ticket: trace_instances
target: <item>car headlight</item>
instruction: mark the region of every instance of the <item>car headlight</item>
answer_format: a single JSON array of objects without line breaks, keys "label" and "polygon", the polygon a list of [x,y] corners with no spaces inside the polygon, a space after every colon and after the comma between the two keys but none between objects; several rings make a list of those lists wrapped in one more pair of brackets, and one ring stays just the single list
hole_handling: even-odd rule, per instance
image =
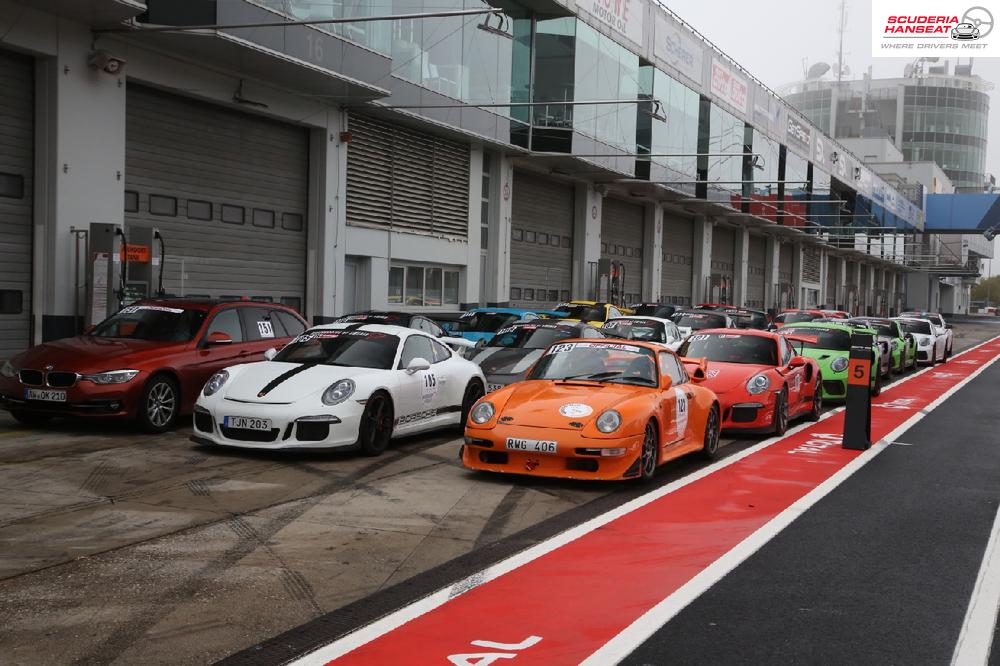
[{"label": "car headlight", "polygon": [[336,405],[342,403],[354,393],[356,386],[354,381],[350,379],[342,379],[329,387],[325,390],[321,397],[323,404],[330,406]]},{"label": "car headlight", "polygon": [[219,391],[229,378],[229,373],[225,369],[214,374],[206,383],[203,390],[204,396],[209,397]]},{"label": "car headlight", "polygon": [[612,433],[620,427],[622,421],[620,413],[614,410],[607,410],[600,415],[595,422],[598,430],[603,433]]},{"label": "car headlight", "polygon": [[894,351],[899,349],[900,348],[900,344],[898,340],[893,339],[890,343],[891,345],[891,349]]},{"label": "car headlight", "polygon": [[769,378],[765,375],[761,374],[757,374],[750,378],[746,386],[748,393],[755,395],[765,392],[769,388],[771,383]]},{"label": "car headlight", "polygon": [[925,337],[923,338],[918,340],[918,345],[921,347],[925,347],[930,346],[931,342],[931,341],[929,337]]},{"label": "car headlight", "polygon": [[132,380],[139,374],[139,370],[129,369],[122,369],[92,374],[81,375],[81,379],[102,385],[127,383]]},{"label": "car headlight", "polygon": [[846,370],[848,366],[848,357],[840,356],[833,360],[830,367],[833,372],[842,372]]},{"label": "car headlight", "polygon": [[8,360],[3,363],[2,367],[0,367],[0,375],[1,375],[7,378],[12,378],[16,377],[18,372],[16,368]]},{"label": "car headlight", "polygon": [[477,424],[483,424],[491,420],[495,413],[495,407],[491,402],[485,401],[476,405],[471,414],[472,421]]}]

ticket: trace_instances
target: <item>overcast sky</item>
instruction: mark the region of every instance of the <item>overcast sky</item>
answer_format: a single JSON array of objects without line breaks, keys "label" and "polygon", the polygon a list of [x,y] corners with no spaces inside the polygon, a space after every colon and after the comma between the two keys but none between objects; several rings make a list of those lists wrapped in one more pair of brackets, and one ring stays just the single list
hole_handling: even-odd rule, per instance
[{"label": "overcast sky", "polygon": [[[663,0],[667,6],[755,76],[773,89],[803,78],[804,68],[816,62],[835,63],[839,37],[836,29],[840,15],[840,3],[836,0],[767,0],[711,2],[703,0]],[[873,58],[871,54],[871,0],[847,0],[847,27],[844,40],[845,64],[849,66],[854,78],[860,78],[870,65],[875,78],[899,77],[908,58]],[[986,171],[1000,178],[1000,92],[992,91],[988,133],[990,141],[987,152]],[[979,58],[973,62],[973,73],[1000,86],[1000,58]],[[991,274],[1000,274],[1000,251],[994,243],[994,256],[999,258],[990,263]],[[830,26],[825,29],[815,29],[816,25]]]}]

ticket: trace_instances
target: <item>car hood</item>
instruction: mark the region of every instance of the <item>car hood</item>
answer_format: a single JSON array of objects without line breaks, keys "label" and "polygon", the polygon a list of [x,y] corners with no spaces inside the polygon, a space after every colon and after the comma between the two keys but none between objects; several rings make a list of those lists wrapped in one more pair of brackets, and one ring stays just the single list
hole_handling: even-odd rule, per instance
[{"label": "car hood", "polygon": [[178,343],[89,336],[76,336],[45,343],[34,347],[14,357],[10,362],[17,368],[43,369],[51,364],[55,369],[84,373],[126,368],[154,358],[160,358],[171,353],[183,350],[190,343],[184,342]]},{"label": "car hood", "polygon": [[479,366],[485,375],[515,375],[525,373],[542,355],[545,349],[494,347],[487,347],[478,352],[471,360]]},{"label": "car hood", "polygon": [[[354,379],[381,371],[375,369],[267,361],[241,365],[224,388],[224,398],[250,403],[283,404],[293,403],[325,389],[341,379]],[[354,399],[368,397],[355,395]]]},{"label": "car hood", "polygon": [[756,374],[774,369],[774,366],[709,361],[708,377],[701,385],[706,387],[718,394],[745,387],[747,381]]},{"label": "car hood", "polygon": [[[594,421],[602,412],[636,396],[643,388],[629,385],[587,382],[566,382],[543,380],[530,380],[512,385],[509,389],[511,393],[500,410],[499,418],[504,424],[578,430]],[[560,413],[560,408],[567,405],[586,406],[582,411],[590,410],[590,414],[567,416]],[[578,406],[574,414],[582,413]]]}]

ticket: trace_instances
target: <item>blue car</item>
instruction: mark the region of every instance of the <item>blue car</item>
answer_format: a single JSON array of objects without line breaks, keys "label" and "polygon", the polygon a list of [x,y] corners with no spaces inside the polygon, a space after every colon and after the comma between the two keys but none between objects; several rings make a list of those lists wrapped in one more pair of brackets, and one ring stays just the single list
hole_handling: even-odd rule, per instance
[{"label": "blue car", "polygon": [[499,329],[506,327],[516,321],[561,317],[562,313],[552,311],[515,308],[474,308],[464,313],[457,322],[450,322],[444,326],[451,336],[463,338],[481,345],[488,343]]}]

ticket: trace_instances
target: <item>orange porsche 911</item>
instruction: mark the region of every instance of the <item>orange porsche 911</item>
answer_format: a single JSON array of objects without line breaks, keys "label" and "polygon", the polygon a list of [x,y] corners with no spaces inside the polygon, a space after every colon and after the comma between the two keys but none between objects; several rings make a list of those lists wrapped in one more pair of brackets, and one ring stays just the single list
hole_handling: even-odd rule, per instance
[{"label": "orange porsche 911", "polygon": [[580,339],[558,342],[550,346],[524,379],[485,396],[472,408],[466,425],[462,461],[468,469],[576,479],[652,479],[658,464],[698,450],[711,459],[719,448],[720,408],[714,392],[697,384],[705,378],[704,366],[694,370],[695,378],[690,377],[676,355],[661,345],[647,342]]}]

